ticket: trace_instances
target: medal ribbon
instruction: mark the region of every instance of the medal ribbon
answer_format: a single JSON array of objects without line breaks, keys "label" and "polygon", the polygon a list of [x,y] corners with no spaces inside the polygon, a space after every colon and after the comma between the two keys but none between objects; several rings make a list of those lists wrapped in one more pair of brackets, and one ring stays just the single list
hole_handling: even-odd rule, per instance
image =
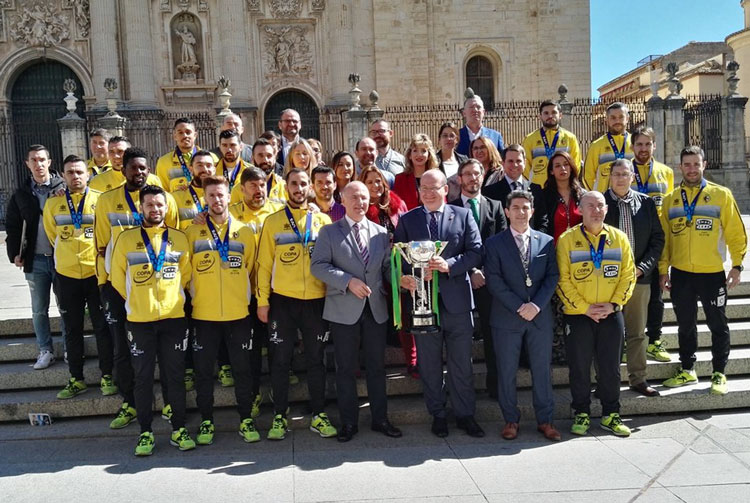
[{"label": "medal ribbon", "polygon": [[158,258],[155,252],[145,229],[141,227],[141,235],[144,242],[149,260],[152,265],[155,272],[159,273],[163,266],[165,260],[167,244],[168,244],[168,228],[164,230],[161,236],[161,243]]},{"label": "medal ribbon", "polygon": [[703,179],[700,186],[700,189],[690,204],[688,204],[687,194],[684,188],[681,189],[681,196],[685,213],[686,220],[689,225],[692,221],[695,209],[700,195],[702,191],[706,186],[706,181],[707,180]]},{"label": "medal ribbon", "polygon": [[192,186],[193,185],[187,185],[195,205],[198,212],[198,213],[202,213],[204,211],[204,207],[200,204],[200,199],[197,194],[194,190]]},{"label": "medal ribbon", "polygon": [[241,170],[242,166],[242,162],[241,158],[238,158],[236,166],[233,170],[231,175],[229,174],[227,169],[226,169],[224,161],[222,160],[223,173],[225,178],[229,181],[229,187],[230,191],[231,191],[236,181],[238,175]]},{"label": "medal ribbon", "polygon": [[142,216],[136,207],[130,194],[125,184],[123,187],[125,194],[125,198],[131,212],[132,212],[136,227],[142,225],[143,220]]},{"label": "medal ribbon", "polygon": [[623,145],[621,150],[618,149],[612,136],[608,131],[607,137],[611,146],[616,159],[625,159],[625,153],[627,142],[627,132],[623,133]]},{"label": "medal ribbon", "polygon": [[88,188],[86,188],[80,201],[77,210],[74,205],[69,189],[66,188],[65,194],[72,221],[75,229],[80,229],[82,224],[82,218],[85,204],[85,200],[88,193]]},{"label": "medal ribbon", "polygon": [[595,250],[593,245],[589,239],[584,229],[584,225],[581,223],[581,230],[588,244],[589,244],[591,259],[596,269],[600,269],[602,264],[604,247],[605,247],[606,237],[604,233],[600,236],[597,250]]},{"label": "medal ribbon", "polygon": [[[180,162],[184,177],[186,178],[188,183],[192,182],[192,177],[185,161],[182,153],[178,146],[175,149],[175,154]],[[193,146],[192,155],[194,155],[197,151],[197,147]]]},{"label": "medal ribbon", "polygon": [[294,232],[297,236],[299,240],[303,245],[306,249],[310,238],[310,232],[312,216],[312,212],[308,212],[306,218],[304,240],[301,233],[288,206],[285,207],[285,212],[288,219],[291,227]]},{"label": "medal ribbon", "polygon": [[638,189],[639,192],[643,194],[648,194],[648,182],[652,175],[654,162],[652,158],[649,163],[649,171],[645,183],[642,181],[637,164],[633,163],[634,165],[635,176]]},{"label": "medal ribbon", "polygon": [[270,195],[271,192],[274,179],[274,177],[273,173],[270,173],[268,176],[267,183],[266,181],[267,189],[267,196]]},{"label": "medal ribbon", "polygon": [[559,138],[559,127],[557,130],[553,139],[551,146],[549,145],[544,128],[540,128],[540,133],[544,144],[545,152],[546,157],[549,159],[553,156],[556,150],[556,146]]},{"label": "medal ribbon", "polygon": [[213,224],[210,216],[207,216],[206,222],[220,256],[222,262],[228,262],[229,256],[229,238],[231,221],[231,217],[228,217],[227,222],[227,227],[226,232],[222,241],[217,230]]}]

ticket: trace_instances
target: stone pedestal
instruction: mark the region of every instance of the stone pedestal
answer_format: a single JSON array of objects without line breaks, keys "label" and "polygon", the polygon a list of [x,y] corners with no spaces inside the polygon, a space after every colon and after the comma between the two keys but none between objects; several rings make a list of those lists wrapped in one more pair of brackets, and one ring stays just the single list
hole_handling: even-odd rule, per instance
[{"label": "stone pedestal", "polygon": [[[666,140],[665,129],[664,100],[658,96],[654,96],[646,102],[646,125],[654,130],[656,135],[655,142],[655,149],[654,158],[659,160],[664,159],[665,151],[665,138]],[[669,166],[675,168],[673,164]]]},{"label": "stone pedestal", "polygon": [[73,113],[69,113],[64,117],[57,120],[58,126],[60,131],[63,157],[63,159],[69,155],[76,155],[82,158],[87,158],[87,145],[86,120]]},{"label": "stone pedestal", "polygon": [[683,109],[686,103],[686,99],[679,95],[672,95],[663,100],[664,114],[664,153],[663,162],[669,166],[676,167],[680,164],[679,154],[685,145],[685,126]]},{"label": "stone pedestal", "polygon": [[358,110],[348,110],[343,113],[343,124],[344,136],[346,140],[345,147],[347,147],[349,152],[354,153],[357,142],[364,137],[368,137],[369,129],[369,125],[373,122],[383,117],[384,111],[379,108],[372,108],[369,110],[362,109]]},{"label": "stone pedestal", "polygon": [[99,128],[103,128],[107,130],[111,136],[124,136],[127,122],[127,118],[121,116],[117,114],[111,115],[107,114],[96,121]]},{"label": "stone pedestal", "polygon": [[566,100],[558,102],[562,116],[560,123],[561,127],[566,129],[571,130],[572,126],[572,112],[574,105],[571,101]]},{"label": "stone pedestal", "polygon": [[721,168],[723,181],[716,181],[731,189],[737,201],[740,210],[744,213],[750,212],[750,192],[748,188],[750,178],[747,165],[744,120],[744,112],[748,97],[736,95],[727,96],[722,99],[722,125],[721,146],[722,164]]}]

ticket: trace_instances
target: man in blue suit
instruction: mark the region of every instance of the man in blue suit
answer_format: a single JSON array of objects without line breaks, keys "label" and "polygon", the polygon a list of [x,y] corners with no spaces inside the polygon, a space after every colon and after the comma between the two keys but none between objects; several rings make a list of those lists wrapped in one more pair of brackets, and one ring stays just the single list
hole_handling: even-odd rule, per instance
[{"label": "man in blue suit", "polygon": [[462,113],[467,124],[459,130],[459,143],[455,151],[461,154],[471,157],[470,146],[472,141],[478,137],[485,137],[491,140],[500,153],[504,151],[504,145],[503,138],[500,132],[483,126],[482,123],[485,112],[484,106],[481,97],[475,95],[466,100],[464,106]]},{"label": "man in blue suit", "polygon": [[[432,432],[440,438],[448,435],[445,405],[446,401],[442,354],[444,343],[447,351],[447,385],[458,427],[466,431],[470,436],[483,437],[484,432],[474,419],[475,409],[475,396],[471,355],[473,329],[472,310],[474,306],[471,286],[468,273],[481,265],[481,237],[476,223],[470,211],[465,208],[445,204],[448,191],[447,179],[440,170],[428,170],[422,177],[419,190],[423,206],[414,209],[401,216],[394,234],[394,242],[440,241],[446,244],[441,256],[431,258],[427,272],[431,276],[433,271],[438,271],[438,295],[440,330],[437,334],[415,334],[418,362],[427,409],[433,417]],[[401,280],[401,286],[413,292],[418,285],[414,276],[404,276]]]},{"label": "man in blue suit", "polygon": [[519,358],[523,345],[527,346],[533,381],[533,402],[539,431],[550,440],[559,441],[562,437],[552,423],[555,408],[550,369],[553,336],[554,318],[550,301],[558,281],[559,275],[553,239],[547,235],[531,229],[529,223],[533,213],[533,196],[529,191],[517,190],[509,194],[505,211],[510,227],[485,242],[485,260],[484,267],[487,285],[493,299],[490,321],[498,369],[499,404],[506,423],[502,432],[503,439],[510,440],[517,438],[520,413],[517,405],[516,380]]}]

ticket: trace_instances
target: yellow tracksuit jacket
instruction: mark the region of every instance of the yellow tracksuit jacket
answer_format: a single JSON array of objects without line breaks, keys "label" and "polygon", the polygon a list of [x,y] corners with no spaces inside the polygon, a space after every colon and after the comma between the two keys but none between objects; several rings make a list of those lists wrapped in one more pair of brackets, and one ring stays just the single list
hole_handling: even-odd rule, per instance
[{"label": "yellow tracksuit jacket", "polygon": [[[201,212],[195,204],[192,194],[188,187],[181,187],[172,193],[178,209],[179,221],[179,226],[180,230],[185,231],[191,225],[193,220],[197,214]],[[191,185],[193,190],[197,196],[202,209],[205,209],[204,189]]]},{"label": "yellow tracksuit jacket", "polygon": [[[610,144],[607,133],[593,142],[589,148],[587,153],[583,171],[581,177],[584,187],[588,190],[594,190],[604,193],[609,187],[609,178],[611,165],[616,159],[615,155]],[[622,149],[624,140],[626,142],[625,151],[625,158],[632,160],[633,156],[631,145],[631,137],[629,133],[625,135],[613,135],[612,137],[618,150]]]},{"label": "yellow tracksuit jacket", "polygon": [[[156,166],[156,174],[161,182],[161,186],[167,191],[171,193],[182,187],[186,187],[189,183],[183,172],[182,166],[174,150],[174,149],[158,158]],[[183,153],[183,158],[186,164],[188,171],[193,152]],[[219,162],[219,158],[212,153],[212,157],[215,164]],[[195,149],[196,152],[203,149],[196,146]],[[217,170],[218,175],[222,173]]]},{"label": "yellow tracksuit jacket", "polygon": [[[112,168],[97,175],[89,182],[89,188],[103,193],[114,189],[124,185],[126,181],[123,173],[119,170]],[[159,186],[164,188],[159,178],[152,174],[147,175],[147,184]]]},{"label": "yellow tracksuit jacket", "polygon": [[[648,178],[646,194],[654,200],[658,212],[661,217],[661,214],[664,196],[671,193],[674,189],[674,174],[673,170],[664,164],[654,160],[651,176],[649,176],[650,164],[638,165],[633,158],[634,169],[637,169],[643,182]],[[632,190],[639,191],[635,178],[632,185]]]},{"label": "yellow tracksuit jacket", "polygon": [[[548,160],[543,140],[539,128],[526,136],[522,144],[525,151],[526,166],[524,171],[524,175],[531,183],[539,185],[543,187],[547,179],[547,172]],[[559,130],[559,135],[555,150],[555,152],[562,151],[566,152],[571,155],[577,171],[580,171],[581,155],[579,143],[575,135],[566,129],[560,127],[556,130],[550,129],[545,130],[545,135],[551,148],[555,135]]]}]

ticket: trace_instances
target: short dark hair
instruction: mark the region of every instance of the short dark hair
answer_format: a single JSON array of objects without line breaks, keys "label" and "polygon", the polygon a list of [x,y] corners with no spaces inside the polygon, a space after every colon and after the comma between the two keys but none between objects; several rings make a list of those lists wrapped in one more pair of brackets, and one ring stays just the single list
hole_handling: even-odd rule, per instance
[{"label": "short dark hair", "polygon": [[163,188],[156,185],[148,185],[148,184],[139,190],[139,200],[142,205],[146,195],[157,195],[161,194],[166,200],[166,193]]},{"label": "short dark hair", "polygon": [[519,153],[525,159],[526,154],[525,150],[522,145],[518,144],[510,144],[503,150],[502,155],[503,160],[505,159],[506,155],[507,152],[511,151]]},{"label": "short dark hair", "polygon": [[100,137],[108,141],[111,137],[110,133],[105,129],[103,128],[96,128],[89,133],[89,138],[98,137]]},{"label": "short dark hair", "polygon": [[[307,176],[307,172],[305,169],[299,168],[292,168],[285,174],[284,178],[285,182],[288,182],[288,180],[292,174],[296,174],[303,173]],[[309,175],[308,178],[309,180]]]},{"label": "short dark hair", "polygon": [[123,166],[126,167],[131,160],[137,158],[143,158],[148,160],[148,154],[142,149],[138,147],[130,147],[125,150],[123,157]]},{"label": "short dark hair", "polygon": [[253,181],[266,181],[266,174],[260,168],[254,167],[247,168],[243,170],[240,176],[240,185],[243,185],[248,182]]},{"label": "short dark hair", "polygon": [[550,106],[555,106],[559,112],[561,110],[558,102],[551,100],[547,99],[543,101],[542,101],[540,105],[539,106],[539,111],[540,115],[541,113],[545,107]]},{"label": "short dark hair", "polygon": [[76,163],[80,162],[85,164],[87,162],[86,161],[77,155],[73,154],[66,156],[63,162],[63,173],[67,164]]},{"label": "short dark hair", "polygon": [[629,114],[629,109],[625,103],[618,101],[612,103],[606,107],[606,111],[607,115],[611,110],[623,110],[625,114]]},{"label": "short dark hair", "polygon": [[355,159],[353,155],[347,151],[340,151],[335,153],[331,161],[331,168],[335,170],[335,169],[337,165],[341,160],[342,159],[347,156],[351,158],[353,163],[354,163],[354,159]]},{"label": "short dark hair", "polygon": [[193,155],[190,160],[190,165],[192,166],[194,162],[194,161],[197,157],[201,157],[210,156],[213,162],[213,154],[210,152],[206,150],[200,150],[193,154]]},{"label": "short dark hair", "polygon": [[263,132],[263,133],[259,135],[259,139],[263,139],[270,140],[278,141],[281,137],[273,131],[271,130],[267,130]]},{"label": "short dark hair", "polygon": [[252,152],[253,154],[257,146],[269,146],[273,147],[273,144],[267,139],[262,137],[257,139],[254,143],[252,147]]},{"label": "short dark hair", "polygon": [[112,136],[108,141],[109,144],[115,144],[113,143],[124,142],[129,144],[127,145],[132,145],[129,139],[125,136]]},{"label": "short dark hair", "polygon": [[223,139],[238,138],[239,141],[240,136],[237,130],[235,129],[229,129],[222,131],[219,135],[219,140]]},{"label": "short dark hair", "polygon": [[480,169],[483,175],[484,175],[484,168],[481,162],[474,158],[469,157],[460,164],[458,168],[457,173],[459,176],[462,176],[463,169],[467,166],[471,164],[473,164],[477,165]]},{"label": "short dark hair", "polygon": [[635,143],[638,137],[642,135],[647,136],[653,141],[657,140],[656,139],[656,135],[655,131],[651,128],[644,125],[640,125],[632,132],[631,139],[631,143]]},{"label": "short dark hair", "polygon": [[311,180],[314,180],[316,175],[321,174],[327,175],[331,175],[335,183],[335,172],[330,167],[324,166],[319,165],[314,168],[311,173]]},{"label": "short dark hair", "polygon": [[680,153],[680,163],[682,164],[684,157],[690,155],[696,155],[700,156],[702,161],[705,161],[705,154],[702,148],[693,144],[682,149]]},{"label": "short dark hair", "polygon": [[509,208],[513,200],[518,199],[526,199],[530,203],[532,210],[534,207],[534,196],[530,191],[526,190],[512,190],[508,195],[506,199],[506,208]]},{"label": "short dark hair", "polygon": [[209,186],[214,185],[223,185],[229,189],[229,183],[227,179],[223,176],[219,175],[209,176],[202,179],[201,185],[204,190]]},{"label": "short dark hair", "polygon": [[38,152],[42,151],[46,152],[48,158],[51,158],[49,150],[46,146],[39,144],[32,144],[34,145],[30,145],[27,151],[27,155],[26,158],[28,159],[31,153],[34,152]]},{"label": "short dark hair", "polygon": [[173,129],[177,127],[178,125],[183,124],[189,124],[195,126],[195,122],[191,118],[185,117],[180,117],[175,120],[174,124]]}]

